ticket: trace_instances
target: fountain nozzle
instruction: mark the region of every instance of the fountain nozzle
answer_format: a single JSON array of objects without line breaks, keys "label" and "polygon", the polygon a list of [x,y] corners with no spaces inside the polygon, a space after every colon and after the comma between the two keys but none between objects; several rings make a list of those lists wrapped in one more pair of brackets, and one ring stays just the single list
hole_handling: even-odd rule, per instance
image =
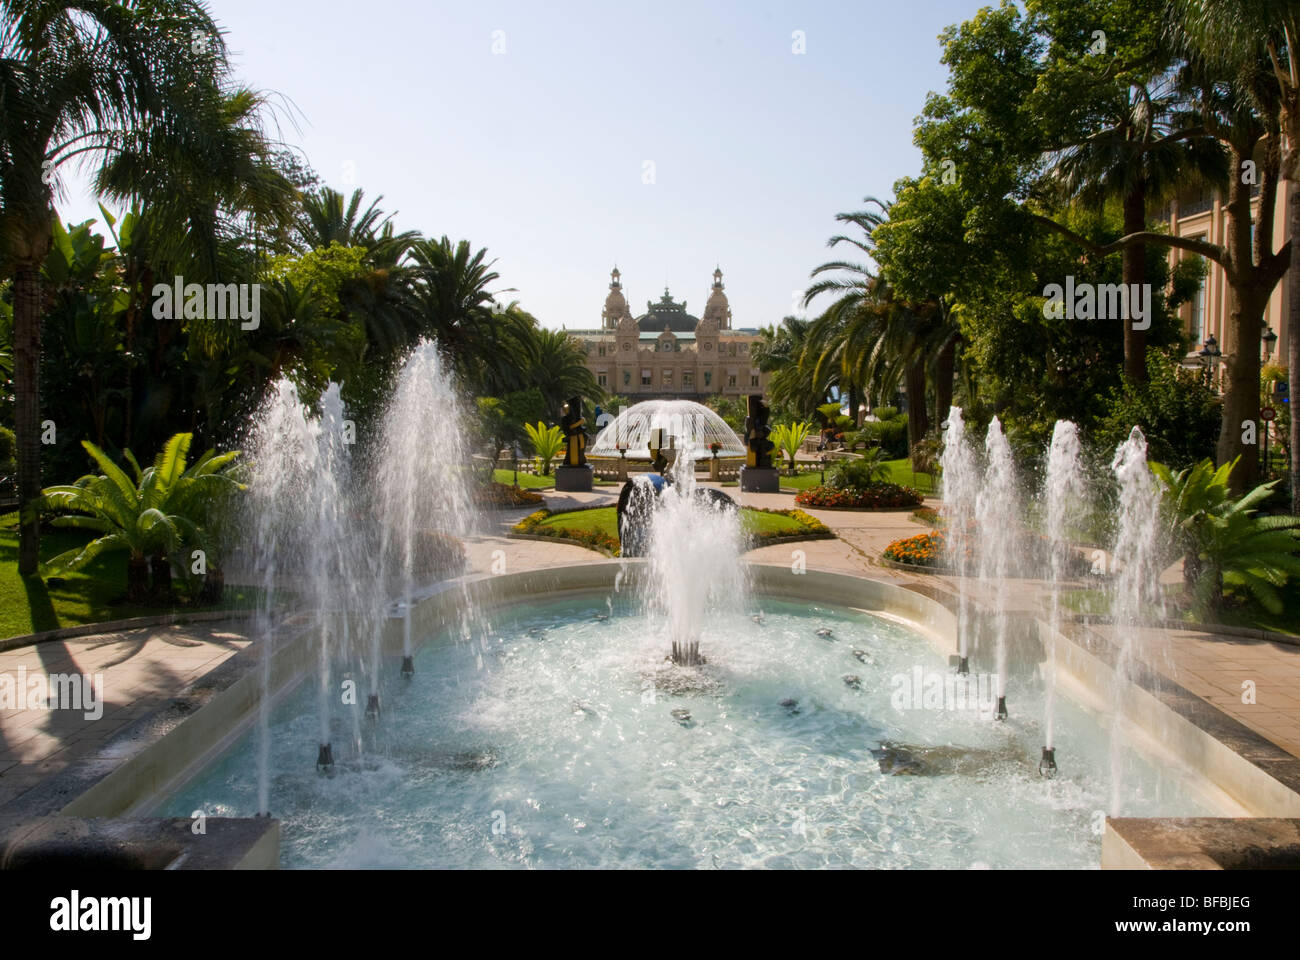
[{"label": "fountain nozzle", "polygon": [[1042,757],[1038,769],[1041,776],[1048,779],[1054,778],[1058,770],[1054,755],[1055,749],[1044,746],[1042,750]]},{"label": "fountain nozzle", "polygon": [[414,669],[413,656],[404,656],[401,668],[401,677],[409,679],[413,678],[415,670]]},{"label": "fountain nozzle", "polygon": [[995,719],[1001,721],[1005,721],[1008,715],[1005,696],[999,696],[996,710]]},{"label": "fountain nozzle", "polygon": [[334,760],[332,754],[332,747],[330,743],[325,743],[320,745],[316,767],[319,772],[332,772],[334,765]]},{"label": "fountain nozzle", "polygon": [[368,720],[375,721],[379,720],[380,710],[379,693],[373,693],[369,695],[365,713]]},{"label": "fountain nozzle", "polygon": [[961,656],[959,662],[957,671],[958,675],[964,676],[969,674],[969,664],[967,656]]}]

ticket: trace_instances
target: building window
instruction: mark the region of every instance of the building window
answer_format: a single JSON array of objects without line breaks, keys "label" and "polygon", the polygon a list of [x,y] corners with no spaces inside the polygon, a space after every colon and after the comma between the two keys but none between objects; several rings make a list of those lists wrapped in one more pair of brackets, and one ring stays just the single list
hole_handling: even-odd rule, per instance
[{"label": "building window", "polygon": [[648,369],[642,369],[641,374],[641,386],[652,386],[652,371]]},{"label": "building window", "polygon": [[712,375],[711,371],[705,371],[703,377],[704,375],[704,386],[708,388],[711,384]]},{"label": "building window", "polygon": [[730,374],[728,378],[728,386],[733,388],[737,386],[737,374]]},{"label": "building window", "polygon": [[683,388],[688,388],[693,387],[693,373],[688,371],[683,371],[682,384]]},{"label": "building window", "polygon": [[666,387],[671,387],[673,382],[673,375],[671,370],[664,370],[662,373],[662,384]]},{"label": "building window", "polygon": [[742,355],[747,353],[747,349],[748,345],[744,343],[742,343],[739,348]]},{"label": "building window", "polygon": [[737,344],[733,343],[729,345],[729,355],[734,356],[736,355],[736,345]]},{"label": "building window", "polygon": [[607,373],[603,371],[598,373],[598,385],[603,388],[607,386]]},{"label": "building window", "polygon": [[758,373],[751,373],[750,382],[750,386],[755,388],[759,387],[759,383],[760,379]]},{"label": "building window", "polygon": [[623,370],[623,382],[624,386],[629,386],[631,382],[631,374],[629,370]]},{"label": "building window", "polygon": [[603,344],[601,344],[598,349],[599,356],[604,357],[606,354],[606,346]]},{"label": "building window", "polygon": [[[1191,315],[1189,329],[1193,342],[1193,350],[1197,349],[1203,342],[1205,337],[1205,288],[1206,278],[1203,278],[1196,292],[1191,299]],[[1203,235],[1195,239],[1204,239]]]}]

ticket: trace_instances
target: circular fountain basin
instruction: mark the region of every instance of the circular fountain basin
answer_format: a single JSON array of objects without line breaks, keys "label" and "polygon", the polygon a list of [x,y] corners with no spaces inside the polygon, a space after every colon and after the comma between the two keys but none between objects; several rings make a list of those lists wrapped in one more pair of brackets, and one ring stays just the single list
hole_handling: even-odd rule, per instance
[{"label": "circular fountain basin", "polygon": [[[371,725],[360,716],[365,703],[332,707],[333,775],[317,774],[318,723],[314,685],[305,683],[278,705],[272,720],[270,809],[282,821],[281,862],[284,867],[783,868],[1096,868],[1110,773],[1109,736],[1100,720],[1058,697],[1055,780],[1040,779],[1042,698],[1033,676],[1017,683],[1010,721],[998,723],[980,709],[926,709],[924,701],[904,705],[921,681],[948,673],[945,659],[922,634],[890,619],[837,607],[755,598],[749,612],[713,619],[700,636],[704,667],[680,668],[667,663],[664,626],[604,592],[498,608],[482,643],[433,638],[416,655],[414,680],[400,679],[397,659],[385,664],[382,719]],[[156,811],[166,815],[252,816],[257,806],[256,733],[252,733]],[[1194,815],[1210,812],[1178,771],[1125,755],[1126,815]]]}]

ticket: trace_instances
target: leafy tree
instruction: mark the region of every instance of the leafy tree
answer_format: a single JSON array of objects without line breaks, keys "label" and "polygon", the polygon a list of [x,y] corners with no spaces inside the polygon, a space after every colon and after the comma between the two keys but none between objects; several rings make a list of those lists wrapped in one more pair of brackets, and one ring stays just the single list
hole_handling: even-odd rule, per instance
[{"label": "leafy tree", "polygon": [[[1225,392],[1218,453],[1221,462],[1242,455],[1242,469],[1233,475],[1233,483],[1247,485],[1256,474],[1256,448],[1242,443],[1241,421],[1258,419],[1258,348],[1261,311],[1289,261],[1289,249],[1270,249],[1279,160],[1276,139],[1268,136],[1271,122],[1249,102],[1257,86],[1247,74],[1226,71],[1162,38],[1170,28],[1162,8],[1129,0],[1085,0],[1073,14],[1065,3],[1033,2],[1026,15],[1006,0],[944,33],[944,61],[950,68],[949,91],[931,98],[915,135],[931,171],[951,159],[974,206],[965,219],[971,231],[999,239],[1012,255],[1035,235],[1035,226],[1057,232],[1096,259],[1140,244],[1174,247],[1206,257],[1223,267],[1230,291]],[[1145,229],[1102,242],[1090,239],[1055,218],[1049,204],[1061,191],[1060,153],[1110,129],[1114,138],[1125,123],[1127,165],[1117,180],[1113,166],[1107,175],[1126,198],[1135,184],[1152,182],[1151,155],[1184,141],[1205,155],[1219,154],[1220,169],[1232,175],[1214,183],[1226,192],[1227,232],[1222,244]],[[1123,92],[1129,103],[1167,81],[1179,91],[1168,104],[1169,124],[1155,118],[1163,108],[1152,102],[1140,125],[1133,122],[1139,113],[1105,106]],[[1108,21],[1105,58],[1062,63],[1055,51],[1088,49],[1087,32]],[[1251,239],[1251,193],[1258,186],[1259,218]],[[1241,175],[1247,161],[1259,164],[1255,185]],[[1106,165],[1091,167],[1093,180]]]},{"label": "leafy tree", "polygon": [[1148,351],[1148,375],[1146,383],[1128,390],[1114,388],[1108,402],[1108,411],[1099,424],[1094,436],[1095,442],[1103,448],[1112,450],[1127,437],[1133,425],[1139,426],[1146,437],[1152,458],[1180,468],[1197,462],[1213,449],[1219,424],[1221,402],[1200,372],[1182,369],[1176,362],[1153,348]]},{"label": "leafy tree", "polygon": [[488,474],[489,480],[498,465],[501,448],[515,448],[525,437],[524,424],[539,414],[545,403],[539,391],[533,390],[511,392],[503,397],[479,397],[476,402],[479,432],[491,449],[492,459]]}]

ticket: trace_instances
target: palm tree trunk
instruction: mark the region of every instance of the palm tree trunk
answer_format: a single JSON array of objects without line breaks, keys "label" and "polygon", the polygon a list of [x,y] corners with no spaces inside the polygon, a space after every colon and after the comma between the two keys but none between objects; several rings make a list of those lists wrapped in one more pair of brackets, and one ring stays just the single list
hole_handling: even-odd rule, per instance
[{"label": "palm tree trunk", "polygon": [[1291,170],[1293,178],[1287,181],[1288,236],[1292,244],[1291,259],[1288,269],[1288,314],[1286,323],[1288,378],[1291,404],[1290,425],[1290,477],[1291,511],[1293,515],[1300,515],[1300,417],[1295,410],[1296,398],[1300,389],[1300,238],[1300,170]]},{"label": "palm tree trunk", "polygon": [[149,560],[143,556],[139,557],[133,556],[128,556],[127,567],[126,590],[126,602],[135,604],[144,603],[148,599],[149,571]]},{"label": "palm tree trunk", "polygon": [[928,431],[928,420],[926,408],[926,379],[925,358],[920,354],[908,362],[905,374],[906,389],[908,400],[908,433],[909,455],[914,452]]},{"label": "palm tree trunk", "polygon": [[[1123,337],[1126,381],[1133,384],[1143,384],[1147,380],[1145,354],[1147,337],[1145,330],[1135,329],[1133,319],[1124,320]],[[1146,248],[1144,244],[1132,244],[1124,247],[1122,254],[1122,281],[1130,292],[1145,282]],[[1144,231],[1146,224],[1146,190],[1144,184],[1139,184],[1123,199],[1124,235]]]},{"label": "palm tree trunk", "polygon": [[936,423],[942,425],[947,421],[952,402],[955,380],[955,355],[957,344],[956,338],[952,337],[941,349],[936,361],[935,383],[936,399]]},{"label": "palm tree trunk", "polygon": [[41,446],[39,368],[41,349],[42,302],[41,301],[40,261],[29,260],[18,263],[14,273],[14,353],[15,421],[17,444],[17,471],[20,517],[20,535],[18,567],[20,575],[34,575],[37,571],[39,556],[39,516],[37,501],[41,494]]},{"label": "palm tree trunk", "polygon": [[1221,465],[1238,456],[1242,459],[1229,480],[1233,492],[1239,494],[1251,488],[1258,482],[1259,464],[1259,443],[1242,443],[1243,424],[1249,421],[1258,425],[1260,408],[1259,398],[1260,362],[1258,347],[1262,322],[1262,303],[1234,285],[1229,285],[1229,330],[1234,337],[1229,350],[1225,351],[1225,378],[1221,425],[1216,458]]}]

